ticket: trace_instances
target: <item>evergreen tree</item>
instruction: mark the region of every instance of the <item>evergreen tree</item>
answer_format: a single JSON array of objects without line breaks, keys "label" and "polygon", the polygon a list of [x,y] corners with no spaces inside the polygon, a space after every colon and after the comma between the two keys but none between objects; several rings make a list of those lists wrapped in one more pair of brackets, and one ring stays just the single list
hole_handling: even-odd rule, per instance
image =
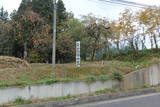
[{"label": "evergreen tree", "polygon": [[10,46],[12,45],[10,41],[10,38],[9,33],[10,27],[8,19],[8,13],[9,12],[5,11],[3,7],[1,7],[0,12],[0,55],[10,55]]},{"label": "evergreen tree", "polygon": [[[32,43],[34,40],[34,36],[38,36],[36,34],[40,32],[43,29],[41,29],[43,25],[43,21],[44,22],[40,16],[40,15],[34,12],[33,13],[32,6],[32,2],[29,0],[22,0],[22,1],[18,10],[17,14],[15,13],[13,13],[11,19],[12,17],[12,26],[14,26],[12,30],[13,30],[15,39],[15,42],[16,40],[19,44],[18,45],[23,45],[23,54],[21,56],[23,55],[24,59],[26,59],[28,55],[27,55],[28,53],[28,49],[29,51],[28,47],[32,45]],[[15,46],[17,47],[19,46]]]},{"label": "evergreen tree", "polygon": [[[32,0],[32,10],[37,13],[41,15],[41,17],[43,17],[45,21],[52,26],[53,22],[53,8],[54,10],[53,0]],[[57,5],[57,25],[61,25],[59,24],[61,23],[68,18],[67,17],[66,9],[62,0],[58,0]]]},{"label": "evergreen tree", "polygon": [[54,8],[53,4],[53,0],[33,0],[32,3],[32,10],[40,15],[42,16],[40,17],[44,17],[43,18],[48,24],[52,25],[53,21],[53,8]]},{"label": "evergreen tree", "polygon": [[57,5],[57,21],[58,25],[63,24],[61,23],[67,19],[66,7],[65,9],[64,4],[62,0],[58,0]]},{"label": "evergreen tree", "polygon": [[27,8],[28,4],[30,3],[29,0],[22,0],[22,1],[18,9],[18,14],[23,14]]},{"label": "evergreen tree", "polygon": [[3,9],[5,8],[1,7],[0,12],[0,20],[4,22],[6,22],[8,19],[8,12]]}]

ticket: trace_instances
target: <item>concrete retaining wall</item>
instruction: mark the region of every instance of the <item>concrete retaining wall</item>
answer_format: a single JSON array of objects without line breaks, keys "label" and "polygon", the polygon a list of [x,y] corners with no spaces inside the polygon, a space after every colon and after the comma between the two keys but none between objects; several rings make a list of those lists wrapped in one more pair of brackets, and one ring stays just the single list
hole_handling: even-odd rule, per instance
[{"label": "concrete retaining wall", "polygon": [[128,88],[133,88],[145,85],[151,85],[151,86],[160,84],[160,64],[155,64],[147,68],[128,74],[124,77],[124,81],[120,83],[120,82],[112,80],[109,80],[105,82],[102,82],[98,81],[93,83],[81,82],[60,83],[57,83],[49,85],[37,85],[22,87],[17,87],[1,88],[0,91],[0,104],[2,104],[14,101],[16,98],[20,97],[26,100],[37,99],[44,99],[58,97],[66,96],[70,95],[72,96],[76,95],[93,93],[93,92],[109,88],[112,89],[125,88],[130,89]]},{"label": "concrete retaining wall", "polygon": [[155,64],[147,68],[136,71],[129,74],[124,77],[124,80],[122,84],[124,84],[121,86],[128,89],[129,88],[133,88],[145,85],[156,86],[154,85],[159,85],[160,83],[160,64]]},{"label": "concrete retaining wall", "polygon": [[37,85],[22,87],[12,87],[0,89],[0,104],[2,104],[14,101],[16,98],[20,97],[26,100],[37,99],[44,99],[58,97],[66,96],[71,95],[71,96],[83,94],[87,94],[92,93],[96,91],[101,90],[108,88],[117,88],[119,87],[119,83],[118,81],[108,80],[110,81],[102,82],[98,81],[93,83],[82,82],[78,82],[62,83],[57,83],[49,85]]},{"label": "concrete retaining wall", "polygon": [[104,101],[114,100],[116,99],[134,96],[140,95],[144,95],[154,93],[158,92],[157,91],[157,89],[155,88],[150,88],[148,89],[136,90],[132,90],[124,92],[112,93],[100,95],[86,97],[71,99],[59,101],[53,101],[42,103],[33,104],[18,106],[16,107],[67,107],[75,105],[83,104],[87,103],[91,103],[95,102]]}]

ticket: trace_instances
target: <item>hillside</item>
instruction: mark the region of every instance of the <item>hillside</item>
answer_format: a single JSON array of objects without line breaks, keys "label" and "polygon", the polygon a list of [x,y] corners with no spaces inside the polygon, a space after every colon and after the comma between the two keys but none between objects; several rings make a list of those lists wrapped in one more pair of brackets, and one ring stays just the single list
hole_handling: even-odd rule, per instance
[{"label": "hillside", "polygon": [[[30,63],[31,67],[25,67],[30,65],[25,61],[23,61],[19,59],[15,61],[16,58],[7,57],[4,58],[0,57],[0,87],[12,86],[14,85],[18,86],[32,84],[48,84],[56,82],[60,82],[77,81],[82,80],[91,82],[96,80],[100,80],[115,79],[121,80],[125,74],[129,73],[138,69],[140,69],[148,66],[152,64],[160,62],[159,54],[159,50],[155,52],[155,50],[146,50],[145,52],[139,51],[138,50],[137,54],[132,53],[122,54],[117,54],[116,56],[112,57],[106,61],[101,62],[103,61],[86,62],[82,62],[81,67],[79,68],[75,67],[75,63],[61,64],[57,64],[57,67],[53,72],[50,64],[39,64],[37,63],[31,64]],[[137,59],[133,60],[133,57]],[[22,62],[26,62],[24,63],[22,65]],[[141,56],[136,56],[136,55],[140,55]],[[7,60],[3,60],[1,59],[6,59]]]}]

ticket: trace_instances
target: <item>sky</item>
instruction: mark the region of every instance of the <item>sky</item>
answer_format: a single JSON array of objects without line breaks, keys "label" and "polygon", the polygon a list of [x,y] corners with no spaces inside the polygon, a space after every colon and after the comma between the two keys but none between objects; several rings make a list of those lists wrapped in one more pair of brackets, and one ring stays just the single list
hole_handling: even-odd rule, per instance
[{"label": "sky", "polygon": [[[134,10],[136,10],[139,8],[128,7],[124,7],[126,6],[112,4],[108,3],[104,3],[97,0],[63,0],[64,3],[67,10],[68,11],[70,11],[74,13],[75,17],[79,18],[83,15],[88,15],[86,14],[92,13],[96,15],[98,17],[105,17],[112,20],[117,19],[119,17],[119,13],[123,11],[126,8],[130,8]],[[11,12],[15,9],[17,10],[18,6],[19,7],[21,0],[0,0],[0,7],[3,6],[5,10],[6,10],[10,13]],[[127,0],[130,1],[151,5],[155,5],[160,6],[160,0]]]}]

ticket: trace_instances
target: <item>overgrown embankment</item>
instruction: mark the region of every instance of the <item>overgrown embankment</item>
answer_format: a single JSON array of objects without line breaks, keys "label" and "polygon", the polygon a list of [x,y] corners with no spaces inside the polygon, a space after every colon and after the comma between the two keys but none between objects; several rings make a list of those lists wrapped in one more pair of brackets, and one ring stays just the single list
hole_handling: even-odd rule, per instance
[{"label": "overgrown embankment", "polygon": [[132,64],[134,66],[139,69],[145,67],[146,67],[152,64],[160,62],[160,49],[148,49],[144,50],[140,50],[138,51],[130,50],[122,50],[118,52],[111,51],[106,53],[106,54],[103,55],[103,59],[112,61],[115,60],[121,61],[124,62],[128,62]]},{"label": "overgrown embankment", "polygon": [[142,68],[150,66],[151,64],[158,63],[160,62],[160,50],[154,49],[153,50],[135,51],[128,51],[117,53],[108,53],[102,58],[106,59],[102,62],[103,61],[82,62],[81,67],[79,68],[75,67],[75,63],[61,64],[57,64],[56,70],[52,70],[52,68],[50,64],[31,64],[31,68],[32,69],[28,69],[30,66],[27,62],[16,58],[6,57],[0,57],[0,87],[13,86],[17,86],[35,84],[50,84],[56,82],[80,81],[85,81],[92,82],[98,80],[100,80],[105,81],[109,79],[113,79],[122,80],[124,75],[134,71],[138,69],[142,69]]}]

